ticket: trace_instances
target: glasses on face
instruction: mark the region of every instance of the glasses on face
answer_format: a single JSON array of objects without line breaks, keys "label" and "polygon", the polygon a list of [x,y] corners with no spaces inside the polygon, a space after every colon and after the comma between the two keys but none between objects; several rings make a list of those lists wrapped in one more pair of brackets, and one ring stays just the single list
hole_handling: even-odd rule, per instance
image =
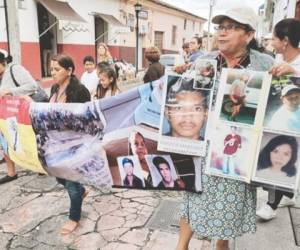
[{"label": "glasses on face", "polygon": [[192,114],[193,115],[197,115],[202,114],[206,110],[204,106],[204,105],[199,104],[197,105],[172,105],[172,107],[169,107],[168,114],[171,115],[188,115]]},{"label": "glasses on face", "polygon": [[224,30],[226,32],[231,32],[238,29],[242,29],[246,30],[246,28],[244,26],[236,24],[229,24],[227,25],[219,25],[214,27],[214,29],[218,32],[220,32]]}]

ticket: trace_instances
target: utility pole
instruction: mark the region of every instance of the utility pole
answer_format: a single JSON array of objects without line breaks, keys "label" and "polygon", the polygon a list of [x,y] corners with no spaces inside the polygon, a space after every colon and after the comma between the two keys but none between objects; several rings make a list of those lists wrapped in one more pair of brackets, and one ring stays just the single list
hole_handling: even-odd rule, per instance
[{"label": "utility pole", "polygon": [[15,0],[4,0],[4,4],[5,10],[7,17],[7,24],[6,22],[8,32],[7,33],[8,37],[7,37],[9,45],[9,52],[12,56],[15,63],[20,64],[21,62],[21,49],[20,34],[19,29],[18,10],[17,1]]},{"label": "utility pole", "polygon": [[210,7],[209,9],[209,13],[208,28],[208,37],[207,35],[208,39],[208,51],[210,51],[212,46],[210,36],[210,32],[211,20],[213,8],[214,4],[215,6],[215,1],[217,0],[210,0],[209,7]]}]

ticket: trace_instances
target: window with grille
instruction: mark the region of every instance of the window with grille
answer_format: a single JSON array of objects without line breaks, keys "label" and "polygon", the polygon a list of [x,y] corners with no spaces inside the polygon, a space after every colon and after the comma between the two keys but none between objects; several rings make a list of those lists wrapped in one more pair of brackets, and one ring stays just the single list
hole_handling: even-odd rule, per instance
[{"label": "window with grille", "polygon": [[155,31],[154,44],[154,45],[160,49],[161,52],[163,49],[163,35],[164,33],[160,31]]},{"label": "window with grille", "polygon": [[173,25],[172,28],[172,45],[176,45],[177,33],[177,26]]}]

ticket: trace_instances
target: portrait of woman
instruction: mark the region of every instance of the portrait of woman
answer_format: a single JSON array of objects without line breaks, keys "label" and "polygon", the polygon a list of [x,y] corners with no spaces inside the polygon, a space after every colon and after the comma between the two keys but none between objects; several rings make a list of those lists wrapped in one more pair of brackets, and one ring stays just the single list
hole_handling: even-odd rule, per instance
[{"label": "portrait of woman", "polygon": [[139,132],[133,130],[128,139],[129,141],[129,154],[132,155],[137,155],[141,166],[145,184],[146,184],[146,187],[152,186],[152,181],[149,168],[147,163],[145,157],[148,153],[148,149],[147,149],[144,136]]},{"label": "portrait of woman", "polygon": [[298,143],[294,136],[278,135],[269,140],[265,146],[261,149],[259,156],[256,177],[262,178],[270,181],[274,183],[278,183],[280,184],[284,183],[286,184],[293,183],[292,179],[296,179],[296,173],[297,171],[296,166],[298,151]]}]

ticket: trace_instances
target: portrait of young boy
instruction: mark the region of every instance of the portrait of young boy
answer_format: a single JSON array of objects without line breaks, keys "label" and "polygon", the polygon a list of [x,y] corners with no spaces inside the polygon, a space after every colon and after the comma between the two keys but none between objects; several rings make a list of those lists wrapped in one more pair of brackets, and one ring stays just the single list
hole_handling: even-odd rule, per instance
[{"label": "portrait of young boy", "polygon": [[162,134],[166,136],[179,137],[194,140],[204,140],[205,136],[205,129],[207,120],[208,112],[209,95],[210,91],[201,89],[193,89],[193,82],[189,79],[179,78],[176,83],[169,87],[167,92],[165,108],[164,113],[164,129]]}]

